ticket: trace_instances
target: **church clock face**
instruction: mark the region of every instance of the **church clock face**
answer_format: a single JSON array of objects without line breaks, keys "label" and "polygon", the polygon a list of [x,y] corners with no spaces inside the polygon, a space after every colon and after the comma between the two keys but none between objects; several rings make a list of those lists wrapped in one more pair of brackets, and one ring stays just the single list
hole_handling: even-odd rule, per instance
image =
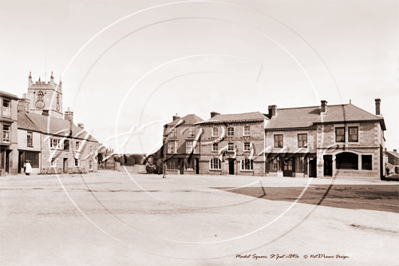
[{"label": "church clock face", "polygon": [[38,109],[43,109],[45,106],[45,104],[43,100],[44,94],[42,91],[39,91],[37,95],[38,98],[35,104],[35,107]]}]

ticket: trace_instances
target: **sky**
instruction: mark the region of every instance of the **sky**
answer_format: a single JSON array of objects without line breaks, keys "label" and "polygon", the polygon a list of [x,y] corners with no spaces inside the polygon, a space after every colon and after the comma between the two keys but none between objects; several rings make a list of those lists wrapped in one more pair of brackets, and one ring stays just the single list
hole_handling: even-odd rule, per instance
[{"label": "sky", "polygon": [[375,98],[381,98],[381,109],[387,128],[385,135],[388,150],[399,148],[399,129],[397,106],[399,102],[399,1],[391,1],[193,1],[0,1],[0,89],[20,96],[27,92],[28,76],[31,71],[33,80],[48,80],[52,71],[57,83],[62,79],[65,111],[69,106],[74,112],[74,123],[83,123],[96,139],[118,151],[132,153],[148,153],[159,145],[162,135],[162,125],[172,121],[172,115],[184,116],[193,113],[205,120],[210,118],[210,112],[215,111],[221,113],[268,112],[268,105],[276,104],[279,108],[320,105],[320,100],[327,100],[328,104],[351,103],[371,113],[375,113]]}]

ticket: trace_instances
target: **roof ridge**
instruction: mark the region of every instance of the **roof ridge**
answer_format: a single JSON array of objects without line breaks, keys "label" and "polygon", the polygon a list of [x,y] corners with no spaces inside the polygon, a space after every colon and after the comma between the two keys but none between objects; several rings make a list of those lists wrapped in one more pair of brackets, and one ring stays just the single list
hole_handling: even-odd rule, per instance
[{"label": "roof ridge", "polygon": [[[320,105],[316,106],[309,106],[293,107],[289,107],[277,108],[277,110],[295,109],[314,108],[320,108]],[[351,105],[356,106],[352,104],[334,104],[332,105],[327,105],[327,109],[329,107],[342,106]]]}]

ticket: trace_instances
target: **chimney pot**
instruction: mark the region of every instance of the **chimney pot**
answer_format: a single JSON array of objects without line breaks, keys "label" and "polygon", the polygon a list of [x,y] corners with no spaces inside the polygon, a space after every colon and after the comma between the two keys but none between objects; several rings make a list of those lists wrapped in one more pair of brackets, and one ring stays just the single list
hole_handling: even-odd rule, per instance
[{"label": "chimney pot", "polygon": [[215,117],[216,116],[221,114],[217,112],[211,112],[210,114],[211,118]]},{"label": "chimney pot", "polygon": [[380,107],[381,99],[377,98],[375,100],[375,109],[376,115],[380,115],[381,114],[380,109]]}]

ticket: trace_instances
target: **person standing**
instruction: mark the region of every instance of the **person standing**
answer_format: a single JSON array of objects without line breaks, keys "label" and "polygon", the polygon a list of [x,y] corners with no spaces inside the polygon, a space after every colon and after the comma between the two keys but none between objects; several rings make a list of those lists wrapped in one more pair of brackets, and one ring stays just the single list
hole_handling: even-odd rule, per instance
[{"label": "person standing", "polygon": [[29,160],[27,160],[25,164],[25,173],[26,175],[30,175],[32,171],[32,168]]}]

